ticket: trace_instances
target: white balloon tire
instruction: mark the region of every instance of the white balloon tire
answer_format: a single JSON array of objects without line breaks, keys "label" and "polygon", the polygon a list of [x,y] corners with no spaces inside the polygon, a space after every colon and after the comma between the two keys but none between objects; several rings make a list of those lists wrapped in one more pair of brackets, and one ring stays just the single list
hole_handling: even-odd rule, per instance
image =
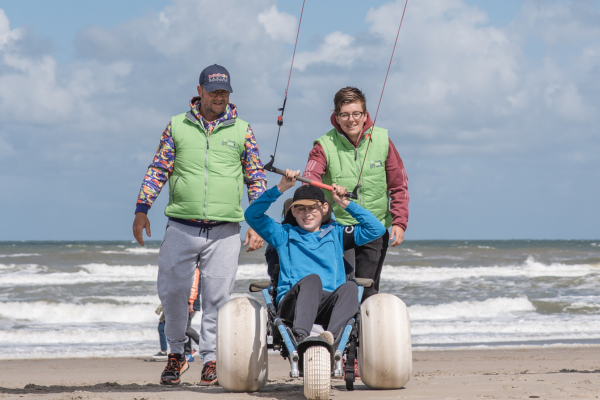
[{"label": "white balloon tire", "polygon": [[234,392],[252,392],[257,391],[265,385],[268,375],[267,326],[267,317],[265,309],[255,300],[243,297],[239,297],[230,300],[221,307],[218,313],[217,324],[217,340],[216,363],[218,384],[226,390]]},{"label": "white balloon tire", "polygon": [[396,296],[389,294],[377,294],[368,298],[361,306],[359,337],[359,349],[358,353],[360,378],[365,385],[372,389],[398,389],[402,387],[409,381],[412,370],[412,349],[409,317],[407,308],[404,302]]},{"label": "white balloon tire", "polygon": [[324,346],[312,346],[307,349],[303,355],[304,391],[304,396],[310,400],[325,400],[329,399],[331,384],[331,357],[329,352]]}]

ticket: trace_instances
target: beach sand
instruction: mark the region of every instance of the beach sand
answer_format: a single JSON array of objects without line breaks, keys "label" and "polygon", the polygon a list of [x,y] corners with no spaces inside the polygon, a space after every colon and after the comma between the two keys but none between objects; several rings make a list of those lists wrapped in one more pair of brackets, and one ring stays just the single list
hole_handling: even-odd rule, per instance
[{"label": "beach sand", "polygon": [[[600,398],[600,347],[554,348],[538,349],[429,351],[415,351],[412,378],[402,390],[378,391],[368,389],[360,380],[355,383],[355,391],[347,392],[343,380],[332,380],[332,399],[486,399],[591,399]],[[183,376],[183,384],[173,387],[157,385],[164,363],[141,358],[23,360],[0,361],[0,399],[133,399],[137,400],[178,399],[303,399],[302,379],[289,379],[289,364],[276,353],[269,357],[269,382],[257,393],[228,393],[219,386],[198,386],[202,364],[194,362]]]}]

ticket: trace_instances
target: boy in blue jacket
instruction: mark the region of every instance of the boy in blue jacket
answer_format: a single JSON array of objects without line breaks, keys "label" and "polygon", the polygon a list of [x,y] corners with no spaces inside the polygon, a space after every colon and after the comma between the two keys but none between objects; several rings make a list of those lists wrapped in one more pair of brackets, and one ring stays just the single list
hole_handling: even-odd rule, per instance
[{"label": "boy in blue jacket", "polygon": [[298,344],[308,336],[314,323],[323,325],[326,331],[320,335],[331,344],[339,337],[347,321],[354,316],[358,308],[358,289],[355,283],[351,281],[347,282],[343,258],[344,251],[363,245],[382,236],[385,232],[385,227],[368,211],[343,196],[347,193],[346,188],[333,184],[332,199],[360,223],[350,226],[343,226],[334,221],[322,225],[323,217],[329,212],[329,206],[321,189],[311,186],[301,186],[295,192],[290,209],[295,220],[290,224],[280,224],[265,214],[270,205],[276,201],[284,192],[294,186],[300,171],[286,170],[286,176],[274,187],[266,191],[248,207],[245,213],[246,221],[263,239],[277,250],[279,257],[280,269],[276,300],[280,317],[293,323],[292,331]]}]

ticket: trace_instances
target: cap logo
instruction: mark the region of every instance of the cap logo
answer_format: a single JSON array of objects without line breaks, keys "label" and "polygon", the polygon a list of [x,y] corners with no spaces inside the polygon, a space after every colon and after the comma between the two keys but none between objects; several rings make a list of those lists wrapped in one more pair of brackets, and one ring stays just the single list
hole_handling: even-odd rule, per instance
[{"label": "cap logo", "polygon": [[227,83],[228,81],[228,77],[226,74],[214,73],[216,74],[212,74],[208,75],[208,81],[209,83],[216,82],[223,82]]}]

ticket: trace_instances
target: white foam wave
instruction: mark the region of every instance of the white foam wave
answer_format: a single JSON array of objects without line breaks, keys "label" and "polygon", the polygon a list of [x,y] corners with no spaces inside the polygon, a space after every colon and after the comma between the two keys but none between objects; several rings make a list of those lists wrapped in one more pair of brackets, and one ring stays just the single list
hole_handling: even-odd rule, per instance
[{"label": "white foam wave", "polygon": [[12,345],[8,347],[2,347],[0,344],[0,360],[29,359],[52,359],[63,358],[67,359],[78,358],[103,358],[126,357],[147,357],[157,351],[157,338],[151,342],[133,342],[102,344],[97,345],[91,344],[72,345],[68,346],[62,344],[56,345],[31,346],[29,345]]},{"label": "white foam wave", "polygon": [[597,304],[586,302],[575,302],[570,304],[570,305],[565,307],[565,310],[583,310],[594,311],[599,309],[600,308],[600,304],[595,303]]},{"label": "white foam wave", "polygon": [[532,257],[528,257],[526,261],[521,265],[503,266],[479,267],[412,267],[404,266],[398,267],[387,265],[383,265],[382,276],[382,280],[387,280],[407,282],[418,282],[437,281],[455,279],[466,279],[482,277],[523,277],[527,278],[546,277],[580,277],[600,273],[599,265],[582,264],[580,265],[570,265],[559,263],[545,264],[535,261]]},{"label": "white foam wave", "polygon": [[80,270],[72,273],[63,272],[55,273],[40,273],[40,267],[32,268],[28,270],[21,270],[17,273],[3,274],[0,282],[0,286],[15,286],[66,285],[87,283],[106,282],[143,281],[152,281],[156,280],[158,267],[150,265],[142,266],[121,265],[113,266],[105,264],[87,264],[79,266]]},{"label": "white foam wave", "polygon": [[237,280],[244,280],[248,279],[253,280],[268,280],[269,278],[267,271],[267,264],[243,264],[239,265],[236,277]]},{"label": "white foam wave", "polygon": [[98,304],[92,303],[84,304],[52,303],[40,301],[36,302],[0,302],[0,318],[15,321],[27,321],[48,324],[56,324],[112,322],[132,324],[141,323],[150,323],[158,320],[155,311],[154,305],[145,304],[129,305]]},{"label": "white foam wave", "polygon": [[455,302],[429,306],[417,304],[409,307],[410,318],[415,321],[422,320],[452,320],[462,318],[469,318],[473,319],[486,318],[492,318],[502,316],[509,316],[513,313],[535,311],[533,304],[526,298],[493,298],[482,301],[473,301]]},{"label": "white foam wave", "polygon": [[157,254],[159,253],[159,249],[153,248],[146,248],[141,247],[137,248],[126,248],[122,251],[115,251],[109,250],[105,251],[101,251],[101,253],[106,254]]},{"label": "white foam wave", "polygon": [[4,255],[6,254],[0,254],[0,258],[5,258],[20,257],[39,256],[40,256],[40,254],[34,253],[19,253],[15,254],[10,254]]},{"label": "white foam wave", "polygon": [[409,253],[414,256],[421,257],[423,257],[423,254],[414,250],[407,248],[403,250]]},{"label": "white foam wave", "polygon": [[13,273],[17,271],[21,273],[36,273],[47,269],[45,267],[41,267],[36,264],[0,264],[0,270],[4,270],[3,272],[7,271],[7,273]]},{"label": "white foam wave", "polygon": [[546,336],[550,335],[581,334],[600,338],[600,318],[587,316],[560,318],[531,314],[527,317],[490,320],[464,320],[444,321],[440,320],[420,321],[413,320],[411,324],[411,331],[413,335],[468,335],[473,334],[494,335],[498,334],[507,335],[513,334]]},{"label": "white foam wave", "polygon": [[97,329],[76,329],[67,329],[53,330],[49,329],[41,331],[37,330],[33,331],[19,330],[0,330],[0,342],[4,345],[30,344],[37,345],[68,344],[89,344],[135,342],[157,340],[158,334],[156,329],[127,329],[119,330]]},{"label": "white foam wave", "polygon": [[562,318],[534,315],[527,318],[519,318],[485,321],[416,321],[411,326],[412,339],[414,344],[449,344],[472,343],[513,342],[528,342],[537,341],[542,342],[559,341],[600,340],[600,317],[576,317]]},{"label": "white foam wave", "polygon": [[160,300],[157,295],[148,295],[144,296],[94,296],[86,297],[86,299],[112,300],[116,302],[130,304],[150,304],[158,306],[160,304]]}]

